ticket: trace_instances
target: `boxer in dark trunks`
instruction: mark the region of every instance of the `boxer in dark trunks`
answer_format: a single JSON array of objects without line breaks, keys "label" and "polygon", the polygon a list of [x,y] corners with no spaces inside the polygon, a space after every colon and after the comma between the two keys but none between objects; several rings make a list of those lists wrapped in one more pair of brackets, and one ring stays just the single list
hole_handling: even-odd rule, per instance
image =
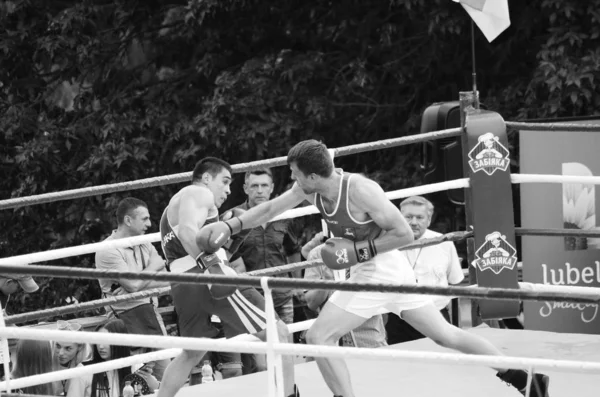
[{"label": "boxer in dark trunks", "polygon": [[[199,161],[194,169],[191,185],[185,187],[173,196],[163,214],[160,222],[161,244],[166,258],[169,271],[173,272],[202,273],[236,275],[235,271],[229,267],[226,252],[222,249],[208,252],[199,242],[198,233],[203,226],[220,220],[218,210],[230,193],[232,167],[226,162],[220,159],[209,157]],[[211,337],[210,315],[216,315],[221,319],[226,337],[230,338],[242,334],[252,334],[260,340],[265,340],[266,334],[265,298],[253,288],[198,284],[185,284],[171,283],[171,293],[178,318],[181,337]],[[173,397],[186,381],[192,369],[204,355],[203,351],[184,351],[172,361],[165,372],[157,397]],[[282,356],[285,396],[299,397],[294,383],[293,362],[291,356]],[[286,342],[288,338],[287,326],[278,320],[278,331],[281,342]]]}]

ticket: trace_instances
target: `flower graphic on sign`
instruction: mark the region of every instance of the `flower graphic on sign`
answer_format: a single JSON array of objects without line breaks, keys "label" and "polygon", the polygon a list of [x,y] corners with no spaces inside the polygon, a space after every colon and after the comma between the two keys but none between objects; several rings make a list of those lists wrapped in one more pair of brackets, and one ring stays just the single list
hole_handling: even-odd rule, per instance
[{"label": "flower graphic on sign", "polygon": [[[562,185],[563,187],[563,224],[566,229],[593,230],[598,229],[596,226],[595,203],[595,185],[579,183],[566,183]],[[600,239],[596,238],[576,237],[564,237],[565,250],[569,251],[576,250],[585,250],[589,248],[600,249]],[[573,176],[591,176],[593,175],[590,169],[584,165],[579,163],[562,163],[562,174]]]}]

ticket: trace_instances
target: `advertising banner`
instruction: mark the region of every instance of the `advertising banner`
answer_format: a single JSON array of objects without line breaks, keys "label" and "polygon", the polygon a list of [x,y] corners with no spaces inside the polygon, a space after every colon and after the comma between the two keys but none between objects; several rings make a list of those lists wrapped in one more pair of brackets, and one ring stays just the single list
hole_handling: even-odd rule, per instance
[{"label": "advertising banner", "polygon": [[[527,282],[560,285],[600,287],[600,238],[570,237],[546,237],[524,236],[522,242],[523,280]],[[600,187],[578,183],[528,183],[520,185],[521,209],[521,223],[523,228],[539,228],[593,230],[600,230],[600,220],[595,211],[600,209]],[[600,176],[600,132],[530,131],[520,131],[520,173],[587,176]],[[575,333],[600,334],[600,319],[598,305],[555,302],[529,302],[524,302],[525,329]],[[600,120],[583,120],[576,123],[600,125]]]}]

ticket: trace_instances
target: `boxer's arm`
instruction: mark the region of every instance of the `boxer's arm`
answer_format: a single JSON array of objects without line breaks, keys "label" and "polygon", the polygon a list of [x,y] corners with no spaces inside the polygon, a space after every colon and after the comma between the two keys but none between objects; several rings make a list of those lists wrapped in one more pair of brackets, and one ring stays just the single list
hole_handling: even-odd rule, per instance
[{"label": "boxer's arm", "polygon": [[251,229],[268,222],[273,218],[278,215],[289,209],[292,209],[306,200],[310,201],[310,200],[295,183],[292,188],[277,197],[252,208],[239,216],[243,226],[243,229]]},{"label": "boxer's arm", "polygon": [[376,250],[376,254],[393,250],[401,247],[414,241],[414,235],[408,223],[399,210],[387,197],[381,187],[375,182],[365,178],[356,178],[350,193],[352,203],[357,206],[359,210],[364,211],[384,232],[383,234],[372,241]]},{"label": "boxer's arm", "polygon": [[202,252],[196,242],[196,235],[207,219],[209,209],[214,205],[214,198],[211,192],[207,189],[190,185],[182,194],[180,199],[178,216],[179,224],[178,236],[184,248],[189,255],[195,258]]}]

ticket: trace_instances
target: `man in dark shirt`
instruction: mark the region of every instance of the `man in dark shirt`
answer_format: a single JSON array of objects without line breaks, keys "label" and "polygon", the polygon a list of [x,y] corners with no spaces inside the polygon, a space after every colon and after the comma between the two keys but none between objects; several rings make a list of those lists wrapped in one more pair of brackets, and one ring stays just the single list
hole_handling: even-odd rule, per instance
[{"label": "man in dark shirt", "polygon": [[[240,257],[243,261],[244,267],[238,266],[236,270],[241,271],[251,271],[280,266],[290,263],[300,261],[300,245],[293,229],[293,222],[291,218],[267,223],[252,229],[230,262],[233,262]],[[244,190],[247,196],[247,201],[237,207],[246,210],[269,200],[274,189],[273,177],[269,168],[246,172]],[[272,292],[275,310],[281,320],[288,325],[294,322],[293,290],[274,289]],[[288,273],[278,277],[291,277]]]}]

